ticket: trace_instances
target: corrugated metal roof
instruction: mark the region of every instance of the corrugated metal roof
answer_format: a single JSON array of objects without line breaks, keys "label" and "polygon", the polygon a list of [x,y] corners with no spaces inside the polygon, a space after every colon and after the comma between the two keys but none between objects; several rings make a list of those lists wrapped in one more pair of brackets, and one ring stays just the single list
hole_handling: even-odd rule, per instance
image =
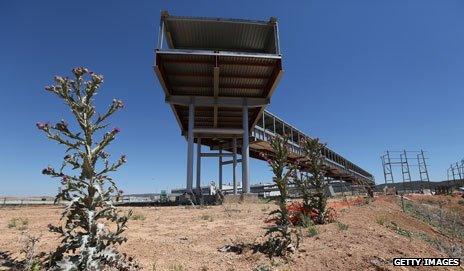
[{"label": "corrugated metal roof", "polygon": [[[268,101],[282,73],[281,56],[278,49],[277,26],[275,19],[267,21],[253,21],[228,19],[178,17],[162,14],[162,26],[165,31],[160,37],[156,54],[155,71],[160,81],[168,102],[170,97],[203,96],[217,98],[224,98],[228,97],[260,99],[264,101]],[[243,109],[239,107],[211,104],[211,106],[195,107],[194,128],[232,128],[239,129],[243,127],[242,119]],[[187,132],[188,116],[188,107],[183,104],[170,104],[183,133]],[[249,128],[251,128],[264,108],[264,102],[262,107],[248,107]],[[202,144],[211,146],[232,139],[214,135],[202,137]],[[217,88],[215,93],[215,76],[218,76]],[[162,47],[164,39],[170,48]]]},{"label": "corrugated metal roof", "polygon": [[165,24],[165,29],[168,35],[168,44],[171,49],[196,49],[238,52],[267,53],[274,54],[278,54],[276,47],[276,36],[275,19],[268,22],[262,21],[251,21],[231,19],[209,18],[179,17],[167,15],[162,18]]},{"label": "corrugated metal roof", "polygon": [[158,52],[160,65],[162,65],[169,87],[169,92],[173,95],[187,95],[210,96],[214,95],[214,66],[219,67],[219,90],[218,95],[225,97],[267,97],[269,89],[269,84],[276,69],[280,69],[279,64],[280,59],[274,59],[232,56],[215,56],[195,55],[194,53],[174,54],[169,53],[165,55],[162,51]]}]

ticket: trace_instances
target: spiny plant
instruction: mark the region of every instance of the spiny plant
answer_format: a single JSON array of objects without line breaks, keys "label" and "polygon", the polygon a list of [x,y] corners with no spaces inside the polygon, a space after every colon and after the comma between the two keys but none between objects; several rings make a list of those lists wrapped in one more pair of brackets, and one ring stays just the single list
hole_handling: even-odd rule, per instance
[{"label": "spiny plant", "polygon": [[24,260],[23,266],[23,270],[34,271],[40,271],[41,267],[40,258],[42,254],[38,255],[37,254],[37,249],[40,238],[29,234],[29,233],[25,232],[24,234],[23,232],[23,243],[24,247],[21,249],[20,253],[24,255],[25,259]]},{"label": "spiny plant", "polygon": [[301,141],[301,145],[303,149],[304,157],[299,165],[305,172],[301,170],[299,175],[294,180],[295,184],[298,188],[303,198],[303,204],[306,210],[316,213],[315,222],[319,224],[325,224],[325,218],[327,201],[326,190],[327,182],[325,181],[324,160],[323,151],[326,145],[319,142],[319,139],[306,138]]},{"label": "spiny plant", "polygon": [[299,241],[299,235],[294,232],[291,228],[288,211],[286,203],[288,196],[288,184],[290,179],[293,175],[296,168],[291,162],[289,158],[288,137],[284,137],[276,136],[270,140],[270,144],[274,153],[270,154],[262,154],[268,163],[274,175],[273,180],[277,187],[280,193],[277,200],[279,208],[270,212],[271,219],[267,220],[273,222],[273,225],[267,228],[266,235],[270,237],[265,244],[267,251],[270,256],[285,256],[290,251],[294,250]]},{"label": "spiny plant", "polygon": [[[45,90],[54,94],[62,100],[71,111],[73,117],[77,123],[76,131],[72,130],[68,122],[62,120],[53,125],[42,122],[37,123],[37,128],[44,132],[48,138],[66,147],[66,153],[59,171],[50,166],[42,170],[43,174],[60,179],[61,187],[55,198],[55,202],[59,201],[68,203],[63,211],[61,219],[62,223],[57,226],[49,225],[49,230],[61,235],[61,242],[49,258],[47,264],[50,270],[101,270],[105,268],[111,268],[119,270],[130,270],[137,269],[137,265],[133,262],[131,258],[117,251],[116,247],[127,240],[122,234],[127,228],[126,224],[131,214],[125,215],[118,211],[113,204],[113,199],[121,196],[122,192],[118,188],[114,180],[108,174],[114,172],[126,162],[126,156],[122,155],[114,162],[110,162],[110,156],[105,150],[120,131],[118,127],[104,133],[108,126],[107,119],[124,106],[123,102],[115,99],[106,111],[102,114],[97,113],[94,103],[94,98],[103,83],[103,76],[92,72],[82,66],[72,70],[74,78],[55,76],[53,85],[45,87]],[[114,224],[114,230],[110,230],[109,224]]]}]

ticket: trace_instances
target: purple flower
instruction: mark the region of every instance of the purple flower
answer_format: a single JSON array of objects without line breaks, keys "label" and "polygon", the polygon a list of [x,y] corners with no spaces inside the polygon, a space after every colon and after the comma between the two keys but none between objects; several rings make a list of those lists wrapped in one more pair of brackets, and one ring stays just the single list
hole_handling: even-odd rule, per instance
[{"label": "purple flower", "polygon": [[100,157],[104,159],[105,159],[109,157],[109,154],[107,152],[103,151],[102,150],[99,154]]},{"label": "purple flower", "polygon": [[54,92],[56,89],[56,87],[54,86],[45,86],[45,90],[48,91]]},{"label": "purple flower", "polygon": [[38,129],[43,130],[45,131],[49,129],[50,127],[49,123],[43,122],[37,122],[36,125]]},{"label": "purple flower", "polygon": [[120,100],[118,100],[114,99],[113,102],[113,106],[117,109],[123,108],[124,107],[124,103]]},{"label": "purple flower", "polygon": [[91,76],[93,82],[97,84],[99,84],[103,82],[103,76],[101,75],[97,75],[99,74],[92,73]]},{"label": "purple flower", "polygon": [[72,71],[75,75],[76,77],[80,77],[85,74],[89,72],[90,71],[86,68],[82,67],[76,67],[78,68],[74,68]]},{"label": "purple flower", "polygon": [[54,79],[57,83],[62,84],[66,81],[65,80],[63,77],[59,76],[55,76]]},{"label": "purple flower", "polygon": [[42,170],[42,174],[49,175],[53,174],[54,173],[54,169],[52,167],[48,166],[48,167]]},{"label": "purple flower", "polygon": [[65,120],[61,120],[60,122],[55,125],[55,127],[56,129],[64,132],[68,132],[69,131],[68,128],[68,124]]},{"label": "purple flower", "polygon": [[122,155],[120,158],[120,160],[122,163],[126,163],[127,162],[126,155]]}]

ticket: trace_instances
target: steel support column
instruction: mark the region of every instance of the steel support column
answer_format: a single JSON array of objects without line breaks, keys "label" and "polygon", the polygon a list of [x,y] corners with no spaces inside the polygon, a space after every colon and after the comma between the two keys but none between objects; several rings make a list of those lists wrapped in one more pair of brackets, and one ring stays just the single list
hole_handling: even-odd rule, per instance
[{"label": "steel support column", "polygon": [[223,148],[219,149],[219,155],[220,153],[219,158],[219,189],[222,190],[223,184],[222,167],[223,166],[222,161],[222,149]]},{"label": "steel support column", "polygon": [[235,136],[233,139],[233,194],[236,195],[237,193],[237,187],[236,174],[237,156],[237,141]]},{"label": "steel support column", "polygon": [[245,105],[242,110],[243,112],[242,117],[243,115],[242,121],[244,133],[243,132],[242,154],[242,193],[248,193],[250,192],[249,187],[250,189],[249,182],[249,132],[248,113],[248,109],[246,105]]},{"label": "steel support column", "polygon": [[198,193],[201,194],[201,138],[198,138],[197,141],[197,159],[196,164],[197,162],[196,175],[196,188]]},{"label": "steel support column", "polygon": [[193,132],[194,126],[194,106],[193,101],[189,106],[188,128],[188,145],[187,166],[187,185],[186,183],[187,192],[192,192],[193,182],[193,163],[194,155],[193,151],[194,145],[194,136]]}]

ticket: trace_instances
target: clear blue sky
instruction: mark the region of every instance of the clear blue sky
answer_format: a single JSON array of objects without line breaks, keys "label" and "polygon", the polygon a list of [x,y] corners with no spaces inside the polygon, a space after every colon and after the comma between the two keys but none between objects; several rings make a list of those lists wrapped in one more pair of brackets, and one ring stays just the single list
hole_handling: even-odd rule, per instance
[{"label": "clear blue sky", "polygon": [[[311,135],[319,137],[335,150],[375,175],[377,183],[384,182],[379,155],[387,149],[426,149],[430,156],[430,174],[433,180],[444,179],[448,165],[464,156],[463,100],[464,96],[464,2],[460,0],[434,1],[427,0],[278,1],[109,1],[105,4],[95,1],[0,1],[0,8],[0,152],[0,195],[24,195],[55,194],[58,184],[40,172],[47,165],[59,166],[63,154],[63,148],[48,140],[34,127],[37,121],[56,121],[69,115],[62,103],[43,89],[55,74],[69,74],[72,67],[82,65],[105,75],[105,83],[96,103],[103,108],[115,97],[124,100],[126,108],[112,120],[122,131],[110,150],[115,155],[126,153],[129,161],[116,176],[125,192],[151,192],[184,185],[186,172],[186,143],[169,108],[165,103],[161,88],[152,70],[155,42],[157,36],[160,11],[166,10],[175,15],[225,17],[267,20],[271,16],[278,16],[285,73],[270,105],[270,110]],[[270,172],[264,163],[256,161],[251,164],[251,183],[270,180]],[[204,164],[203,183],[217,178],[217,160],[210,157]]]}]

